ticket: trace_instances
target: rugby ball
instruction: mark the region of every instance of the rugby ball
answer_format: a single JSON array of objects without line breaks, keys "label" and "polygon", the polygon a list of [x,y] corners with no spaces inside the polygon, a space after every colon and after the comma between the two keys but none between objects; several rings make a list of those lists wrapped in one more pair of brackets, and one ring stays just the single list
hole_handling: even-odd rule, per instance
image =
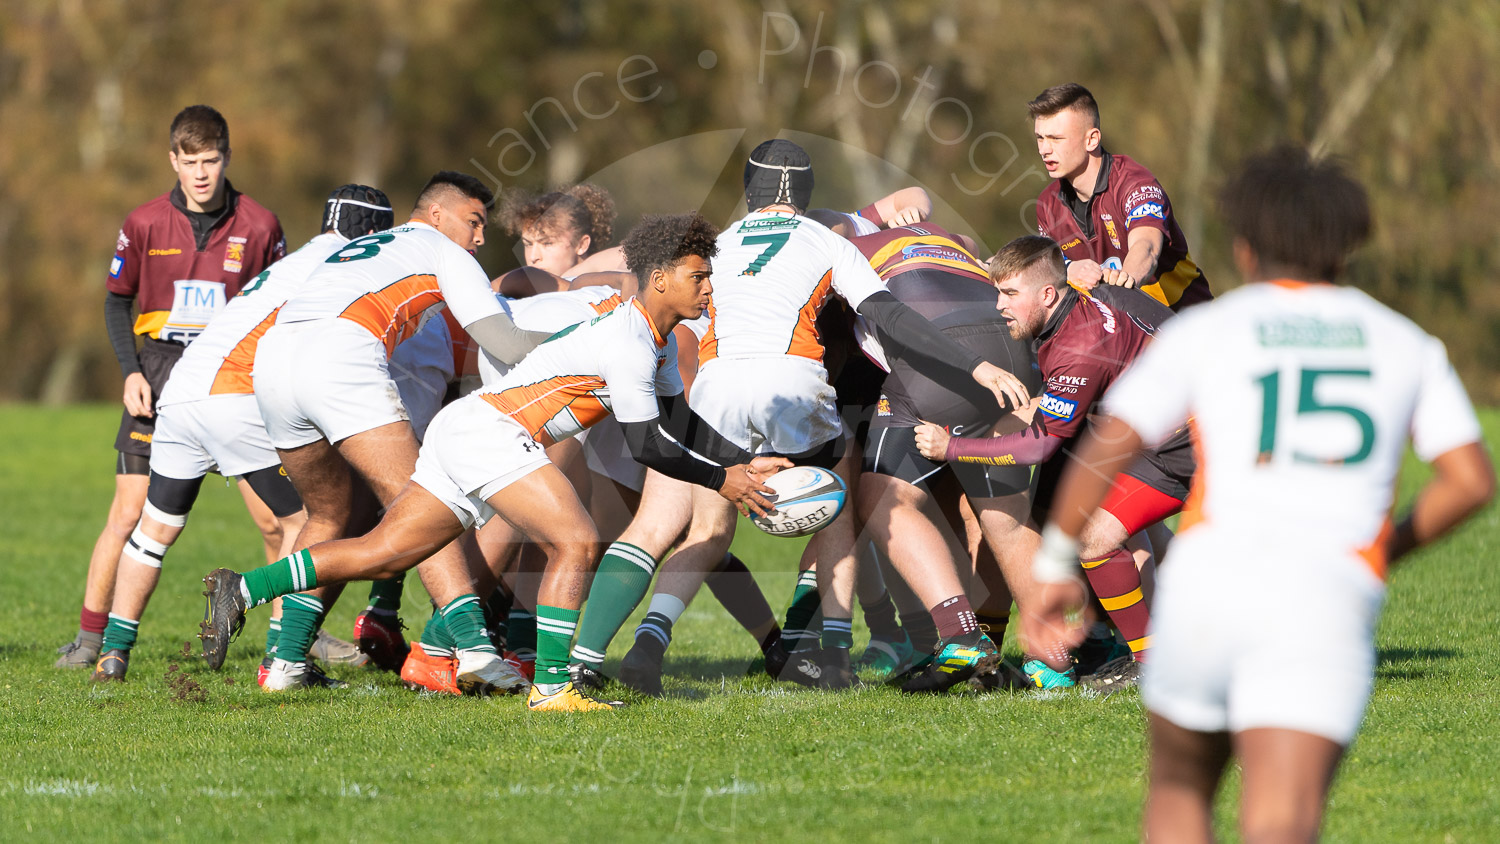
[{"label": "rugby ball", "polygon": [[773,536],[786,537],[798,537],[811,535],[831,523],[843,509],[846,496],[846,488],[842,480],[832,471],[812,466],[802,466],[783,470],[766,478],[764,485],[774,490],[774,494],[764,494],[777,508],[766,516],[752,514],[751,519],[759,529]]}]

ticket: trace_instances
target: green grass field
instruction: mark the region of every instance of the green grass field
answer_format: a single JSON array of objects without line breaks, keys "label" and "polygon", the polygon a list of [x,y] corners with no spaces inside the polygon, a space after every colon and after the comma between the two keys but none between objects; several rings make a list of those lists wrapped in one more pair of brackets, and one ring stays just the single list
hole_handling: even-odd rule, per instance
[{"label": "green grass field", "polygon": [[[668,660],[668,697],[597,717],[528,714],[516,699],[421,699],[368,668],[334,670],[354,685],[346,691],[271,696],[252,682],[267,615],[256,611],[220,674],[180,654],[201,616],[200,576],[213,566],[246,568],[259,562],[260,544],[235,491],[212,479],[165,568],[125,685],[96,690],[83,673],[55,671],[53,649],[74,634],[87,559],[112,494],[111,451],[117,408],[61,408],[0,407],[8,447],[0,459],[0,500],[5,524],[0,586],[0,839],[142,839],[547,840],[555,838],[634,840],[1127,840],[1137,837],[1144,780],[1144,714],[1135,692],[1110,697],[955,694],[943,699],[909,699],[880,686],[844,694],[811,692],[743,676],[754,646],[713,600],[702,598],[685,614]],[[1379,680],[1363,732],[1341,772],[1325,829],[1330,841],[1485,841],[1500,838],[1500,699],[1495,651],[1500,611],[1500,524],[1492,507],[1463,532],[1396,572],[1380,636]],[[798,545],[744,529],[737,546],[779,612],[790,594]],[[334,611],[328,629],[346,637],[365,590],[357,585]],[[178,700],[164,678],[174,665],[203,688],[204,702]],[[1230,774],[1219,820],[1224,838],[1233,839],[1236,779]],[[425,595],[409,586],[406,617],[425,619]],[[1307,683],[1319,682],[1318,663],[1290,653],[1305,664]],[[630,643],[625,634],[611,648],[610,670]],[[1500,414],[1486,415],[1490,436],[1500,435]]]}]

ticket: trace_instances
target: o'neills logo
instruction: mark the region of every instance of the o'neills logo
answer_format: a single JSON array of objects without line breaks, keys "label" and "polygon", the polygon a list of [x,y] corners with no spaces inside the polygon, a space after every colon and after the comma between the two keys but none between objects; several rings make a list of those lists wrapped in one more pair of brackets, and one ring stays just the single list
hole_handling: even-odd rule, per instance
[{"label": "o'neills logo", "polygon": [[178,248],[158,249],[155,248],[148,250],[148,256],[166,256],[182,254],[182,249]]},{"label": "o'neills logo", "polygon": [[827,517],[829,507],[825,505],[812,513],[795,519],[791,519],[778,523],[768,524],[766,528],[768,533],[777,534],[794,533],[813,526]]}]

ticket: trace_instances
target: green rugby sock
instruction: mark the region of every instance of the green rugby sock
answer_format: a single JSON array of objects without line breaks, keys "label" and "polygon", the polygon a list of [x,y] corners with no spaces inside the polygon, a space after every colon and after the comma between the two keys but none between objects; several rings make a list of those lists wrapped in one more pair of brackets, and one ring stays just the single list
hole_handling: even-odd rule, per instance
[{"label": "green rugby sock", "polygon": [[507,640],[509,650],[515,653],[522,662],[530,662],[536,660],[537,650],[537,624],[535,615],[520,606],[515,606],[510,612],[507,623],[508,635]]},{"label": "green rugby sock", "polygon": [[853,640],[852,633],[852,619],[840,619],[825,615],[822,626],[821,637],[821,646],[826,649],[838,649],[847,650],[852,647]]},{"label": "green rugby sock", "polygon": [[241,590],[248,607],[259,606],[280,597],[313,589],[318,585],[313,560],[309,549],[304,549],[271,564],[257,568],[243,574]]},{"label": "green rugby sock", "polygon": [[453,600],[441,610],[445,626],[457,650],[498,654],[488,635],[484,621],[484,615],[477,595],[470,593]]},{"label": "green rugby sock", "polygon": [[563,684],[569,682],[570,676],[567,669],[569,646],[576,630],[580,611],[539,605],[536,616],[537,642],[537,652],[535,674],[537,684],[544,687],[543,693],[551,693]]},{"label": "green rugby sock", "polygon": [[399,612],[404,588],[405,573],[391,579],[373,581],[370,589],[369,600],[366,610],[381,615],[394,616]]},{"label": "green rugby sock", "polygon": [[817,588],[817,578],[814,569],[800,572],[792,600],[786,614],[786,620],[782,631],[783,645],[789,653],[815,646],[818,642],[818,631],[811,629],[813,620],[820,608],[820,598]]},{"label": "green rugby sock", "polygon": [[270,619],[266,638],[265,657],[275,657],[281,632],[281,621],[279,617]]},{"label": "green rugby sock", "polygon": [[593,580],[578,631],[577,642],[572,649],[572,659],[597,670],[603,665],[608,645],[648,591],[657,561],[647,552],[636,546],[616,541],[606,550]]},{"label": "green rugby sock", "polygon": [[325,611],[324,605],[318,598],[304,594],[284,595],[280,638],[277,644],[276,658],[295,663],[306,661],[308,652]]},{"label": "green rugby sock", "polygon": [[441,609],[434,608],[433,615],[423,630],[419,642],[424,652],[431,656],[454,656],[457,649],[452,635],[447,626],[447,620]]},{"label": "green rugby sock", "polygon": [[101,647],[101,652],[117,649],[129,652],[134,646],[136,642],[140,621],[128,619],[110,612],[103,636]]}]

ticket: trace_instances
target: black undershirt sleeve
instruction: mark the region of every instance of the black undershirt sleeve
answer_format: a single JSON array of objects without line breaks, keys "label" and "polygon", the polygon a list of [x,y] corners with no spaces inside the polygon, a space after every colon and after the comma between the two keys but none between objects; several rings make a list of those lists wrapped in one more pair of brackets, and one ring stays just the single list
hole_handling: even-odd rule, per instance
[{"label": "black undershirt sleeve", "polygon": [[873,322],[880,331],[883,345],[898,358],[921,357],[958,370],[970,375],[984,360],[981,356],[963,347],[945,335],[929,321],[887,292],[883,291],[869,296],[859,305],[858,312]]},{"label": "black undershirt sleeve", "polygon": [[658,397],[659,415],[656,419],[622,424],[627,444],[634,459],[646,466],[674,478],[717,490],[723,486],[725,478],[724,466],[748,463],[753,455],[730,442],[690,408],[682,395]]},{"label": "black undershirt sleeve", "polygon": [[141,372],[141,370],[131,315],[135,297],[107,292],[105,304],[105,323],[109,339],[124,376]]}]

